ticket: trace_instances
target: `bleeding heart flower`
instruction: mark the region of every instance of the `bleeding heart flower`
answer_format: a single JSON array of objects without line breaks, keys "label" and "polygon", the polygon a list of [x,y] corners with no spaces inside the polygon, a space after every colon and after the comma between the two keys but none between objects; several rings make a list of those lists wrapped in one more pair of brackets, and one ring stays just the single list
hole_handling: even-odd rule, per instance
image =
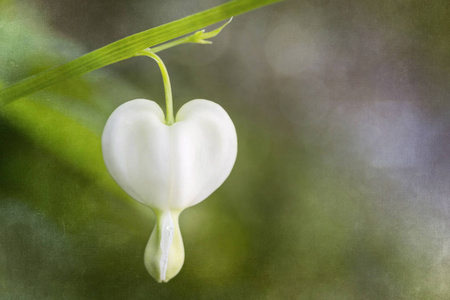
[{"label": "bleeding heart flower", "polygon": [[227,113],[219,104],[206,100],[193,100],[180,107],[173,124],[166,125],[163,111],[154,101],[137,99],[125,103],[116,109],[107,121],[102,138],[103,157],[108,170],[117,183],[134,199],[152,208],[156,215],[157,221],[145,250],[144,261],[148,272],[158,281],[168,281],[178,273],[184,263],[184,248],[178,224],[178,217],[182,210],[201,202],[217,189],[229,175],[235,162],[237,153],[237,137],[234,125]]}]

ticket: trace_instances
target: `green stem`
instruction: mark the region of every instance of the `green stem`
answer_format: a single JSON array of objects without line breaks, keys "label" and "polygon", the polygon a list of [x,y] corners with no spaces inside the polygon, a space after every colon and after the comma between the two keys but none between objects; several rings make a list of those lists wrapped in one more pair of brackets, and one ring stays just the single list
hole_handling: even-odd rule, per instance
[{"label": "green stem", "polygon": [[169,75],[167,69],[164,64],[160,57],[155,54],[151,49],[146,49],[142,51],[137,54],[149,56],[154,59],[157,63],[160,69],[162,75],[165,93],[166,111],[166,124],[171,126],[174,122],[173,107],[172,93]]},{"label": "green stem", "polygon": [[49,86],[59,83],[70,78],[84,74],[119,61],[133,57],[138,52],[150,47],[160,44],[221,21],[272,3],[278,2],[283,0],[235,0],[187,17],[150,29],[125,38],[89,53],[65,64],[51,69],[30,77],[0,90],[0,105],[8,103],[16,99],[38,91]]},{"label": "green stem", "polygon": [[176,40],[162,44],[162,45],[152,48],[152,52],[155,53],[165,50],[172,47],[180,45],[185,43],[189,43],[190,41],[189,37],[185,37],[185,38],[176,39]]},{"label": "green stem", "polygon": [[[213,44],[208,39],[212,38],[218,35],[222,30],[226,26],[232,21],[231,17],[230,20],[223,25],[216,29],[209,32],[205,32],[205,30],[198,31],[186,37],[180,38],[170,42],[165,43],[161,45],[154,47],[151,51],[155,53],[165,50],[172,47],[187,43],[208,44]],[[135,55],[140,55],[143,53],[138,53]]]}]

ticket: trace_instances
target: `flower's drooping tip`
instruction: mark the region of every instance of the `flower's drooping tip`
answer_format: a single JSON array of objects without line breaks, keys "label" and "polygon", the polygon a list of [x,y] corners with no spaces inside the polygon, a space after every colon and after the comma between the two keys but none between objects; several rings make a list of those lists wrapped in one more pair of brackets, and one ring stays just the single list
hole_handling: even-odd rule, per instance
[{"label": "flower's drooping tip", "polygon": [[157,215],[157,221],[154,228],[145,250],[144,261],[145,266],[150,275],[159,282],[167,282],[175,276],[176,276],[181,269],[184,262],[184,248],[180,231],[178,224],[178,217],[179,213],[165,212]]}]

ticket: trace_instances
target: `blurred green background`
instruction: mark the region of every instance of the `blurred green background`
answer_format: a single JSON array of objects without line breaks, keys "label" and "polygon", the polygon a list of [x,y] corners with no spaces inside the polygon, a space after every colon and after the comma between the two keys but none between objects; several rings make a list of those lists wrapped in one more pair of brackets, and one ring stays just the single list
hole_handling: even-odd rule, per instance
[{"label": "blurred green background", "polygon": [[[184,45],[161,53],[171,76],[176,110],[190,99],[205,98],[223,105],[236,124],[239,142],[238,160],[228,180],[209,199],[183,212],[180,220],[187,258],[180,274],[167,284],[158,284],[148,275],[143,264],[144,249],[154,223],[153,213],[127,196],[111,179],[102,162],[100,136],[108,115],[121,103],[137,98],[153,99],[163,105],[163,85],[157,65],[149,58],[130,59],[52,87],[0,108],[0,299],[450,299],[450,34],[449,1],[387,1],[287,1],[237,17],[210,45]],[[60,0],[0,0],[0,84],[6,85],[79,56],[128,35],[210,8],[226,1]]]}]

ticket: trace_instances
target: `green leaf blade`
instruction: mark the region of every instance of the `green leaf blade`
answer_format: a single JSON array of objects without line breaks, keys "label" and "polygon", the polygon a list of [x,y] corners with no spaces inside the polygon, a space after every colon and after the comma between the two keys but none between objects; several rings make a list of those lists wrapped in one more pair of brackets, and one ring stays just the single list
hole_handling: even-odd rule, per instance
[{"label": "green leaf blade", "polygon": [[82,75],[103,67],[132,57],[139,51],[168,41],[237,15],[250,11],[263,6],[282,1],[283,0],[235,0],[193,15],[156,27],[130,36],[93,51],[63,65],[48,70],[33,76],[27,78],[17,83],[4,88],[0,92],[0,105],[4,105],[14,100],[30,94],[73,77]]}]

